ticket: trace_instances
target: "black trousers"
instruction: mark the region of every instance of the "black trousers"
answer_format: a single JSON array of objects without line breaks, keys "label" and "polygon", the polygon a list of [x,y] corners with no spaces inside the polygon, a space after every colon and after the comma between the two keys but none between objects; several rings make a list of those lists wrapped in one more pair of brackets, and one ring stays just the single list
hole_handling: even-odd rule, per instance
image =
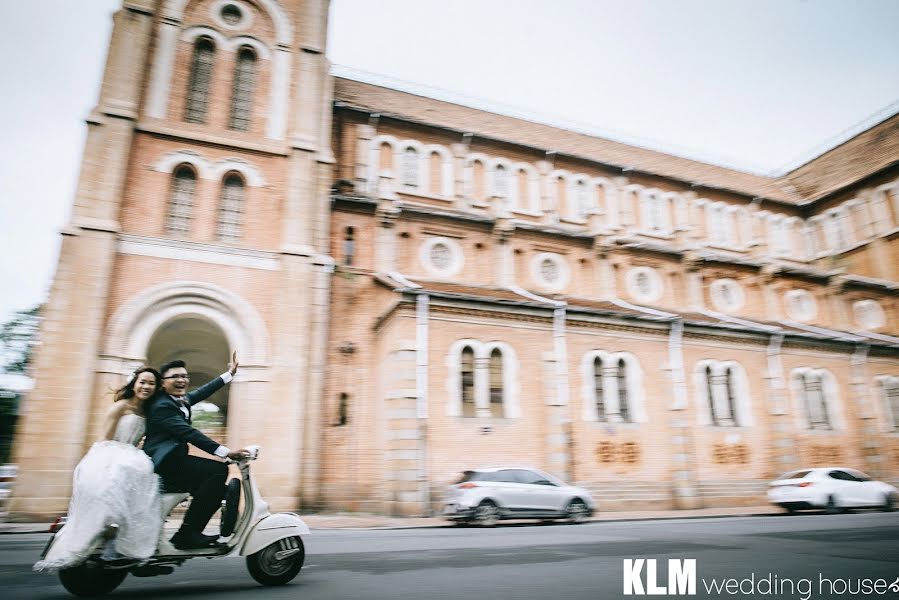
[{"label": "black trousers", "polygon": [[195,456],[188,455],[186,449],[175,449],[157,468],[157,473],[162,477],[164,490],[168,492],[189,492],[193,498],[185,515],[180,531],[185,533],[194,532],[202,532],[213,515],[220,508],[225,492],[225,484],[229,468],[224,463]]}]

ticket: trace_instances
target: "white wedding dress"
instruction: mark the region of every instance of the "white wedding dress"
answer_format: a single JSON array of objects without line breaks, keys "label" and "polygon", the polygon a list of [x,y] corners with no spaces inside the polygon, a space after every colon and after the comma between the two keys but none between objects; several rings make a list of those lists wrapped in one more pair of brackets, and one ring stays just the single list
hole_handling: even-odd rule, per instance
[{"label": "white wedding dress", "polygon": [[53,570],[75,566],[85,560],[94,548],[95,542],[109,524],[119,524],[118,532],[106,554],[111,550],[125,558],[146,559],[155,553],[162,522],[159,481],[149,457],[136,446],[145,434],[145,418],[135,414],[126,414],[119,419],[113,440],[96,442],[77,466],[74,473],[72,493],[66,524],[57,535],[46,557],[34,566],[35,571]]}]

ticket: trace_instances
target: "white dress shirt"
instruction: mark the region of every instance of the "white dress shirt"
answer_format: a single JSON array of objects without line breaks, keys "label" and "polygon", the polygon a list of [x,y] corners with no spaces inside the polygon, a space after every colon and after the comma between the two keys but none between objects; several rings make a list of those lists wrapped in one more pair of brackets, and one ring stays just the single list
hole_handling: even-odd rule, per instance
[{"label": "white dress shirt", "polygon": [[[183,404],[187,402],[184,396],[177,398],[173,397],[178,403],[180,409],[186,418],[190,418],[190,412],[188,407]],[[215,455],[224,458],[231,452],[230,449],[222,445],[219,445],[214,452]],[[232,381],[233,377],[229,370],[227,371],[220,376],[226,385]]]}]

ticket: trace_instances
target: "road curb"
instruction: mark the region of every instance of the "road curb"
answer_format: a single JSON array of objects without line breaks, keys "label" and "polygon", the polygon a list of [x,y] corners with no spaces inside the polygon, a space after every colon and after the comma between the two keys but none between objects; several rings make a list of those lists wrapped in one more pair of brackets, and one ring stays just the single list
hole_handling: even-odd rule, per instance
[{"label": "road curb", "polygon": [[[769,512],[759,512],[755,513],[714,514],[706,515],[674,515],[640,516],[617,518],[586,519],[582,524],[619,523],[645,521],[713,519],[776,516],[781,516],[781,513]],[[351,530],[355,531],[368,530],[393,530],[416,529],[445,528],[452,529],[477,528],[477,525],[461,526],[450,523],[437,523],[433,524],[403,525],[368,526],[336,526],[332,527],[324,526],[320,527],[310,526],[310,530]],[[534,521],[528,520],[517,521],[511,520],[504,522],[500,521],[499,527],[506,526],[521,526],[534,525]],[[546,525],[554,525],[565,524],[561,523],[549,523]]]},{"label": "road curb", "polygon": [[[585,524],[609,523],[621,523],[645,521],[684,520],[759,517],[768,516],[781,516],[776,512],[747,512],[745,513],[719,514],[673,514],[641,516],[637,515],[619,518],[591,518],[584,521]],[[318,526],[310,525],[310,530],[330,531],[341,530],[355,531],[368,530],[403,530],[441,528],[455,529],[466,527],[456,525],[447,521],[442,521],[437,523],[419,524],[403,524],[356,526]],[[49,533],[50,523],[42,524],[20,523],[22,524],[9,523],[11,524],[0,524],[0,535],[32,534]],[[500,524],[507,526],[518,526],[533,525],[533,521],[522,520],[522,521],[511,520]],[[477,526],[466,526],[473,529]]]}]

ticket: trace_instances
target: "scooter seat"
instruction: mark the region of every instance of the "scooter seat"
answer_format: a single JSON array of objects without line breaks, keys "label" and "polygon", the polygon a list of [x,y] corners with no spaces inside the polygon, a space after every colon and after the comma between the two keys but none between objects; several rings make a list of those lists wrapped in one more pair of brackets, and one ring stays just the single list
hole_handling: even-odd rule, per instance
[{"label": "scooter seat", "polygon": [[190,494],[186,492],[176,492],[174,493],[163,493],[161,496],[161,514],[163,518],[167,517],[174,508],[176,506],[188,498]]}]

